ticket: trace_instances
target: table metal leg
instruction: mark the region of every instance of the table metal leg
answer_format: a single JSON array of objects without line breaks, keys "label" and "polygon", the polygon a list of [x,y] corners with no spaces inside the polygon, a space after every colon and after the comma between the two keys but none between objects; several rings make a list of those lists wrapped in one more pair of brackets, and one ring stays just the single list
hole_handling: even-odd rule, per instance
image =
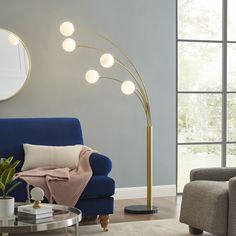
[{"label": "table metal leg", "polygon": [[78,221],[75,225],[75,236],[79,236],[79,224]]},{"label": "table metal leg", "polygon": [[64,227],[64,232],[65,236],[69,236],[68,231],[68,227],[66,227],[65,229]]}]

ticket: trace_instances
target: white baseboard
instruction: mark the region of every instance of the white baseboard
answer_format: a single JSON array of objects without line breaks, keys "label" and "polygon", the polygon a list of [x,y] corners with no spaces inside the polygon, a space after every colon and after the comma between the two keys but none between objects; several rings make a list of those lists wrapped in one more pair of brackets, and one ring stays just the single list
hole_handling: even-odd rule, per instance
[{"label": "white baseboard", "polygon": [[[125,199],[129,199],[146,198],[146,187],[130,187],[128,188],[116,188],[115,191],[114,199],[118,200]],[[176,185],[162,185],[158,186],[153,186],[153,197],[159,197],[176,196]]]}]

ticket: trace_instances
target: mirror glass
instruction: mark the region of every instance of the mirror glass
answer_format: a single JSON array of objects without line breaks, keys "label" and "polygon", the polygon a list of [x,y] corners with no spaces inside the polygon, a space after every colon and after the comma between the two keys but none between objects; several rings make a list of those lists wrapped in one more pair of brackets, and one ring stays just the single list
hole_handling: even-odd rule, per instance
[{"label": "mirror glass", "polygon": [[18,93],[21,90],[29,76],[30,70],[30,57],[28,51],[23,42],[17,35],[9,31],[4,29],[0,29],[0,101],[3,101],[12,97]]}]

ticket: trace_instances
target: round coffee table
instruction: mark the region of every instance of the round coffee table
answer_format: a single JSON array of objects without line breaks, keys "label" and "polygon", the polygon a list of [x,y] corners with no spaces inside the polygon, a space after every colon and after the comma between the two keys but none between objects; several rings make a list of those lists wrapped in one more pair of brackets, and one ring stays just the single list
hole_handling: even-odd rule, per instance
[{"label": "round coffee table", "polygon": [[[75,208],[73,208],[61,205],[49,204],[52,206],[53,210],[53,216],[48,222],[40,223],[31,223],[28,221],[23,221],[19,219],[18,220],[17,211],[16,211],[15,215],[15,219],[11,220],[8,220],[0,221],[0,235],[7,236],[8,234],[15,233],[13,234],[20,233],[26,233],[53,230],[63,228],[67,229],[67,227],[72,226],[76,227],[75,228],[75,235],[77,236],[79,235],[78,230],[79,223],[82,219],[82,215],[81,211]],[[26,203],[16,203],[16,207],[20,205],[24,205]]]}]

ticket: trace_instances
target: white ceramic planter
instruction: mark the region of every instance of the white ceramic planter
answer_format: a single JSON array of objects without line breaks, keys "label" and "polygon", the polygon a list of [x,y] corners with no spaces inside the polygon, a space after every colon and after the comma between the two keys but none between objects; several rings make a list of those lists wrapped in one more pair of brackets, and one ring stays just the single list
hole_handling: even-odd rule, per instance
[{"label": "white ceramic planter", "polygon": [[0,218],[2,219],[6,219],[14,217],[14,205],[15,199],[11,197],[7,197],[6,199],[0,198]]}]

